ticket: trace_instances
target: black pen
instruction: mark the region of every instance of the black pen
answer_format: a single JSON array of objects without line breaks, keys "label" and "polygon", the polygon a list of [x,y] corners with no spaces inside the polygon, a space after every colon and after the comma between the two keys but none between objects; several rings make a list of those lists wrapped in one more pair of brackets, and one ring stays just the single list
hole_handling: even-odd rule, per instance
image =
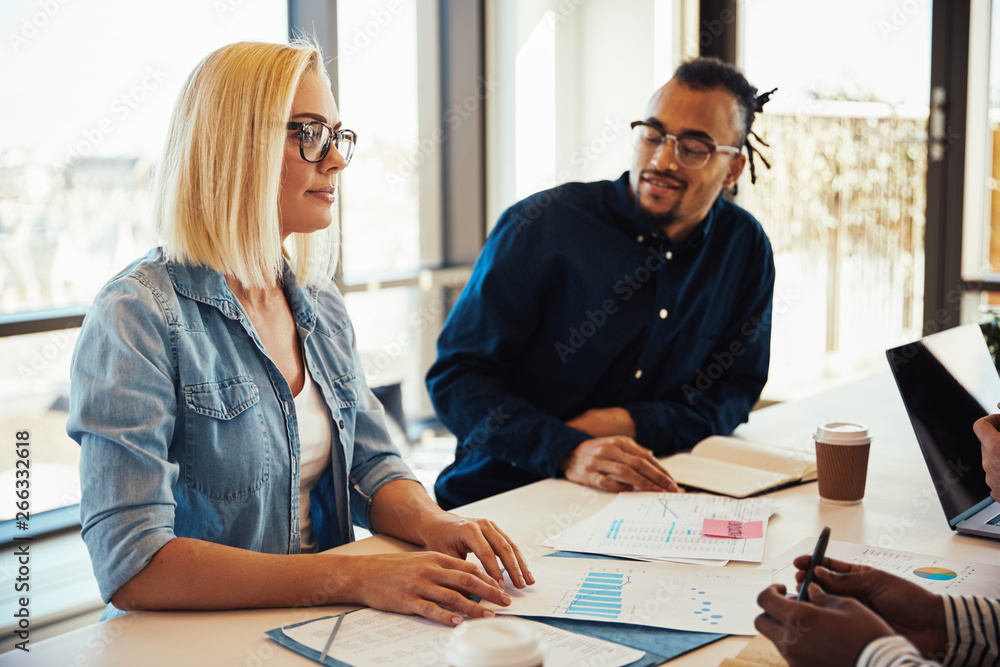
[{"label": "black pen", "polygon": [[822,564],[828,544],[830,533],[830,529],[828,525],[822,530],[818,539],[801,585],[799,590],[798,601],[809,602],[808,588],[815,578],[815,568]]}]

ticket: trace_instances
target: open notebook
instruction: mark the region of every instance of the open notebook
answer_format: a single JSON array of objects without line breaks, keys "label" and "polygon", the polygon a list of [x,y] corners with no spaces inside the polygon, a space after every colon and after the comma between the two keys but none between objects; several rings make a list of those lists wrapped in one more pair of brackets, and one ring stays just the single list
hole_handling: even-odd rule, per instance
[{"label": "open notebook", "polygon": [[726,436],[712,436],[700,442],[688,453],[676,454],[663,460],[664,465],[679,484],[719,494],[740,498],[792,484],[816,480],[815,455],[807,453]]}]

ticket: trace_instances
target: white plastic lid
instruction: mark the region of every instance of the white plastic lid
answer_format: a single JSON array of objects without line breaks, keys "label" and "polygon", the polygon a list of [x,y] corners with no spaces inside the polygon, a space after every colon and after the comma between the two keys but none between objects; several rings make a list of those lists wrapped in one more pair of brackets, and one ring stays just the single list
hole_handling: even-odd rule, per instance
[{"label": "white plastic lid", "polygon": [[831,422],[818,426],[814,435],[814,439],[824,443],[840,445],[862,445],[870,443],[872,439],[868,428],[862,424],[839,422]]},{"label": "white plastic lid", "polygon": [[527,623],[511,618],[495,618],[491,619],[466,620],[453,631],[452,640],[445,654],[446,663],[452,667],[532,667],[543,664],[542,646],[533,628]]}]

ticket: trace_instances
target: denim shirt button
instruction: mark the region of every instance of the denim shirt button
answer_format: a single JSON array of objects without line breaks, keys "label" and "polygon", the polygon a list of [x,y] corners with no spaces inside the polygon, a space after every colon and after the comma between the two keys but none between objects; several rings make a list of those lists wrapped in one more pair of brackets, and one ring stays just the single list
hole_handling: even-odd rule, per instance
[{"label": "denim shirt button", "polygon": [[342,430],[345,428],[345,424],[343,420],[341,418],[338,423],[339,428]]}]

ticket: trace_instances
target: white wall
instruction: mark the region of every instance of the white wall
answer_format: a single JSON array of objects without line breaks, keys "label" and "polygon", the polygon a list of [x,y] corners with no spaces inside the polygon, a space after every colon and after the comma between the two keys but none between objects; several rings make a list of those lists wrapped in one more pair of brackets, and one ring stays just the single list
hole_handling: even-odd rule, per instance
[{"label": "white wall", "polygon": [[[559,183],[616,178],[630,166],[629,122],[643,117],[650,96],[676,66],[679,55],[679,3],[670,0],[495,0],[487,3],[487,77],[497,85],[487,105],[487,140],[488,222],[492,226],[504,209],[524,196]],[[549,71],[554,71],[554,89],[549,90],[545,83]]]}]

